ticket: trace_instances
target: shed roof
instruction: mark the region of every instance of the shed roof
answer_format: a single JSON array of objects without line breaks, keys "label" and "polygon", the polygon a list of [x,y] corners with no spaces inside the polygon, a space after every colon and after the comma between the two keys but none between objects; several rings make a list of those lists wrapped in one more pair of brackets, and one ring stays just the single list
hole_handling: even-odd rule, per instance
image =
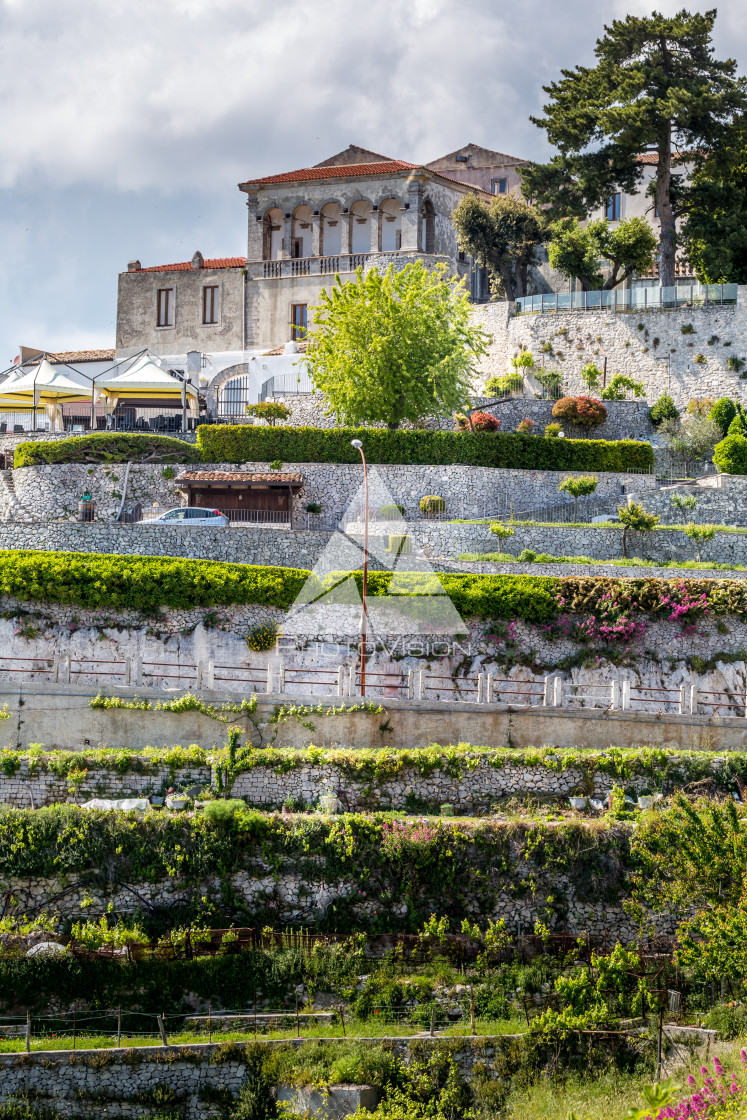
[{"label": "shed roof", "polygon": [[176,480],[178,484],[201,485],[212,483],[252,485],[256,483],[289,486],[301,486],[304,480],[302,474],[298,472],[281,472],[277,471],[261,472],[237,471],[233,472],[219,471],[184,471]]}]

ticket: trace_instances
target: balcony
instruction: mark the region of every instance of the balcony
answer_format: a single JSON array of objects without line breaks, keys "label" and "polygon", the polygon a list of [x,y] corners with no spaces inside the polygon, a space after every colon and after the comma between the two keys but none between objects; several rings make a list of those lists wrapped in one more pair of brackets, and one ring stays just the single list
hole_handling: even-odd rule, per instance
[{"label": "balcony", "polygon": [[447,258],[411,249],[403,249],[395,251],[288,258],[248,261],[248,274],[257,279],[280,279],[280,278],[355,272],[359,267],[364,267],[371,258],[375,258],[386,266],[390,263],[402,259],[421,259],[428,266],[441,262],[447,263]]}]

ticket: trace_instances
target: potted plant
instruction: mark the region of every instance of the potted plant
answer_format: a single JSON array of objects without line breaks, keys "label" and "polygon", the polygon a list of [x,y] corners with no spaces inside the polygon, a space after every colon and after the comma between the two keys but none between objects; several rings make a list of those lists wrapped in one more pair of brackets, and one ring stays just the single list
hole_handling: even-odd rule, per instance
[{"label": "potted plant", "polygon": [[639,792],[637,799],[637,804],[640,809],[648,809],[652,808],[654,801],[654,797],[648,788],[644,788]]}]

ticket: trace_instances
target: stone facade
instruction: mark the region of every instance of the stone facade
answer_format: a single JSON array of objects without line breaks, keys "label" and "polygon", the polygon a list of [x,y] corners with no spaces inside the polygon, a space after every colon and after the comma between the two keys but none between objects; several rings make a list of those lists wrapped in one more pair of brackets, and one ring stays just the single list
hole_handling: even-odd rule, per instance
[{"label": "stone facade", "polygon": [[[537,365],[562,370],[565,391],[572,396],[588,392],[578,376],[582,367],[591,361],[601,367],[606,356],[608,381],[616,374],[624,374],[644,382],[649,407],[663,393],[668,391],[681,409],[693,398],[730,396],[747,404],[744,365],[738,371],[727,368],[728,359],[747,360],[747,286],[739,286],[737,306],[681,307],[675,310],[639,310],[624,312],[585,312],[512,315],[513,304],[502,302],[473,307],[472,318],[493,335],[488,354],[480,360],[480,372],[486,378],[508,372],[510,359],[522,346],[532,350]],[[543,353],[542,346],[549,344],[554,353]],[[705,362],[695,361],[701,354]]]},{"label": "stone facade", "polygon": [[[119,274],[117,304],[116,349],[117,357],[124,357],[146,348],[156,354],[171,355],[195,351],[204,352],[241,351],[245,349],[244,322],[246,263],[241,257],[205,262],[199,253],[192,262],[144,269],[135,261],[127,271]],[[171,291],[169,314],[163,313],[161,317],[169,320],[167,325],[159,325],[158,291]]]},{"label": "stone facade", "polygon": [[[642,495],[632,493],[631,500],[642,501],[647,511],[658,516],[663,524],[681,524],[690,522],[709,525],[747,526],[747,476],[721,475],[704,479],[695,484],[666,487],[654,492],[649,491]],[[695,498],[697,505],[692,509],[678,509],[672,501],[679,496]]]}]

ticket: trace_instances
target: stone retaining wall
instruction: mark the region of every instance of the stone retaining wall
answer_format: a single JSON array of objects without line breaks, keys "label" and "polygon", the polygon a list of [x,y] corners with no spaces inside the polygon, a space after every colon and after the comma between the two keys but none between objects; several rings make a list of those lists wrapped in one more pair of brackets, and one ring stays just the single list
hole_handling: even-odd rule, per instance
[{"label": "stone retaining wall", "polygon": [[[647,512],[658,515],[663,523],[723,524],[730,526],[747,526],[747,476],[733,476],[721,474],[699,484],[671,486],[654,492],[650,489],[640,493],[631,492],[630,499],[642,503]],[[697,504],[694,509],[678,509],[671,500],[677,495],[696,498]]]},{"label": "stone retaining wall", "polygon": [[[625,401],[621,402],[604,402],[609,416],[605,423],[595,428],[585,428],[564,424],[564,432],[569,438],[610,440],[627,439],[650,440],[655,431],[649,420],[649,405],[644,401]],[[473,405],[491,413],[501,421],[501,431],[508,432],[514,431],[518,423],[527,417],[536,421],[536,434],[542,434],[545,425],[554,422],[552,415],[554,400],[536,400],[528,387],[524,395],[507,399],[478,395],[472,398]],[[307,426],[330,429],[339,426],[333,415],[326,415],[328,404],[323,394],[286,394],[272,398],[285,404],[293,411],[288,419],[279,423],[283,426]],[[454,431],[455,425],[451,417],[425,419],[423,427],[430,430]],[[375,428],[385,428],[384,423],[365,426]],[[412,428],[406,422],[402,428]]]},{"label": "stone retaining wall", "polygon": [[[664,392],[669,392],[681,410],[693,398],[728,396],[747,404],[747,386],[741,373],[727,369],[728,358],[747,359],[747,286],[739,286],[737,306],[681,307],[675,310],[648,310],[511,315],[514,305],[503,301],[472,307],[472,320],[493,334],[489,352],[480,360],[481,384],[492,375],[504,375],[510,368],[510,359],[522,346],[532,350],[537,365],[562,371],[565,391],[574,395],[588,392],[579,376],[582,367],[591,361],[601,367],[606,356],[608,380],[616,374],[624,374],[644,383],[649,406]],[[552,347],[553,353],[542,352],[546,343]],[[705,359],[704,364],[694,361],[701,354]]]},{"label": "stone retaining wall", "polygon": [[[542,765],[491,765],[487,759],[478,757],[476,764],[456,778],[438,769],[424,777],[417,768],[403,769],[394,779],[371,784],[369,776],[356,777],[342,763],[306,764],[280,772],[272,766],[259,765],[238,775],[230,794],[262,807],[279,809],[286,801],[315,805],[324,794],[332,793],[338,798],[340,811],[369,811],[380,808],[406,809],[413,800],[436,808],[449,803],[458,811],[485,811],[498,799],[515,795],[565,796],[573,792],[585,776],[580,769],[554,770]],[[167,788],[208,787],[214,778],[209,766],[173,771],[165,766],[155,766],[146,773],[128,771],[122,774],[102,767],[90,767],[75,796],[78,804],[95,797],[113,798],[162,796]],[[11,776],[0,773],[0,802],[21,808],[38,807],[73,800],[67,780],[41,768],[30,769],[28,759],[23,758],[20,770]],[[594,797],[606,794],[614,782],[601,772],[594,777]],[[643,789],[649,779],[633,778],[625,784]]]},{"label": "stone retaining wall", "polygon": [[[375,465],[370,470],[372,509],[390,501],[404,505],[407,517],[420,519],[419,501],[424,495],[435,494],[446,499],[447,511],[456,517],[475,517],[496,514],[513,506],[518,510],[564,500],[557,487],[569,471],[517,470],[456,465],[439,466]],[[14,469],[11,480],[0,479],[0,498],[4,487],[12,487],[15,502],[7,502],[1,520],[43,522],[77,519],[77,507],[81,493],[88,488],[96,503],[95,520],[110,523],[119,510],[126,464],[58,464]],[[359,464],[287,463],[278,474],[301,472],[305,484],[294,496],[294,524],[314,530],[316,521],[327,527],[339,520],[358,496],[363,484]],[[178,488],[178,476],[184,469],[266,471],[268,463],[250,462],[238,466],[226,463],[169,465],[157,464],[134,464],[130,470],[125,510],[138,503],[145,508],[157,505],[164,511],[187,503]],[[631,475],[620,472],[597,472],[599,482],[595,497],[616,502],[633,487],[644,492],[658,486],[654,475]],[[310,502],[321,504],[323,511],[318,519],[304,511]],[[204,538],[212,535],[212,531],[194,530]],[[163,477],[174,470],[177,477]]]},{"label": "stone retaining wall", "polygon": [[[483,554],[507,552],[517,555],[524,549],[557,556],[589,556],[603,560],[623,558],[622,527],[580,526],[561,525],[541,526],[515,524],[513,536],[503,540],[491,533],[488,524],[465,524],[431,523],[425,527],[411,522],[406,529],[417,548],[422,549],[429,558],[443,557],[456,560],[462,552]],[[682,530],[662,529],[644,533],[628,531],[627,555],[654,561],[697,560],[696,546]],[[717,531],[713,540],[703,542],[701,549],[702,560],[722,564],[747,564],[747,533]],[[403,532],[391,522],[389,532]],[[534,566],[532,572],[540,574]],[[720,578],[728,578],[728,572]]]},{"label": "stone retaining wall", "polygon": [[[186,1120],[216,1120],[226,1114],[219,1103],[208,1103],[204,1097],[217,1097],[221,1090],[235,1097],[248,1077],[242,1044],[236,1044],[232,1052],[222,1043],[185,1046],[66,1051],[0,1054],[0,1103],[30,1099],[39,1105],[58,1110],[61,1117],[112,1118],[119,1120],[139,1120],[164,1114],[164,1106],[147,1105],[147,1096],[161,1089],[176,1094],[178,1114]],[[475,1063],[491,1069],[498,1058],[521,1042],[517,1036],[484,1037],[447,1041],[420,1035],[415,1039],[401,1037],[357,1039],[357,1046],[385,1047],[407,1065],[413,1057],[412,1044],[417,1041],[417,1052],[446,1049],[464,1076],[469,1077]],[[302,1039],[293,1039],[262,1043],[268,1048],[298,1049],[308,1044]]]}]

